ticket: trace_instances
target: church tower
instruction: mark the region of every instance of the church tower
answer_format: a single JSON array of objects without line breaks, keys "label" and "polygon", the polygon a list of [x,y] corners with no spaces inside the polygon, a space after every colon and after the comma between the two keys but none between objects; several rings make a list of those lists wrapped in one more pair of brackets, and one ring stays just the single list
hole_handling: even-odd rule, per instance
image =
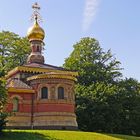
[{"label": "church tower", "polygon": [[45,36],[44,30],[40,27],[39,22],[39,13],[38,11],[40,8],[36,2],[33,6],[34,12],[33,16],[34,20],[34,24],[28,31],[27,36],[29,40],[31,49],[31,53],[28,57],[26,64],[19,66],[8,72],[7,78],[8,100],[6,107],[7,107],[7,112],[10,112],[12,115],[8,117],[7,128],[22,129],[61,129],[74,130],[78,128],[77,124],[75,112],[75,97],[74,88],[75,82],[77,79],[78,72],[70,71],[61,67],[59,67],[44,63],[44,57],[42,54],[44,44],[43,40]]},{"label": "church tower", "polygon": [[39,17],[39,13],[38,11],[40,8],[36,2],[32,7],[34,10],[33,16],[34,20],[34,25],[31,27],[29,29],[27,33],[27,36],[29,40],[31,45],[31,49],[32,51],[28,58],[27,63],[38,63],[43,64],[44,62],[44,56],[42,56],[42,51],[44,43],[43,40],[45,36],[45,32],[44,31],[40,26],[38,23],[38,20],[40,16]]}]

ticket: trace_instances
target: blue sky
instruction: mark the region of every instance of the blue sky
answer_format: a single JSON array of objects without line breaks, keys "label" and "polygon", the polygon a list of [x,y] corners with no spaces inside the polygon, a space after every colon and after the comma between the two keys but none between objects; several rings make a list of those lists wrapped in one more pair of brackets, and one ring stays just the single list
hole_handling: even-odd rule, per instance
[{"label": "blue sky", "polygon": [[46,33],[45,41],[45,52],[44,52],[46,63],[55,65],[60,66],[64,63],[64,59],[67,58],[72,51],[73,50],[72,46],[82,38],[88,36],[96,38],[100,43],[101,47],[105,50],[111,49],[117,60],[121,61],[121,67],[125,69],[123,71],[124,77],[132,77],[137,79],[140,81],[140,24],[140,0],[35,0],[1,0],[0,5],[0,31],[5,30],[11,31],[16,33],[22,36],[26,36],[27,29],[33,24],[30,21],[30,17],[32,13],[31,7],[34,2],[38,2],[41,7],[41,14],[44,22],[40,24],[44,29]]}]

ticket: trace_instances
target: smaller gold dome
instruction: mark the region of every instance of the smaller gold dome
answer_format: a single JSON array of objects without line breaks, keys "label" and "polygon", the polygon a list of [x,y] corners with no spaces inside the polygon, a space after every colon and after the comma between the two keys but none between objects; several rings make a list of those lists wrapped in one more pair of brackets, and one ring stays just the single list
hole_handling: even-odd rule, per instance
[{"label": "smaller gold dome", "polygon": [[29,40],[29,41],[36,40],[41,40],[42,41],[43,40],[45,36],[45,32],[44,31],[39,25],[37,21],[35,21],[34,25],[28,29],[27,36]]}]

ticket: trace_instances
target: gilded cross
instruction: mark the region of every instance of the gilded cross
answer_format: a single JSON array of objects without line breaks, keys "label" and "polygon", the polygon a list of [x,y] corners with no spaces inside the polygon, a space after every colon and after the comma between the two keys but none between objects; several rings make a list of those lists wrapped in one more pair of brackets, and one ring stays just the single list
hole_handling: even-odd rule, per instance
[{"label": "gilded cross", "polygon": [[38,22],[42,21],[42,19],[40,15],[39,10],[41,9],[37,2],[32,5],[33,13],[31,17],[31,21],[35,21],[34,20]]}]

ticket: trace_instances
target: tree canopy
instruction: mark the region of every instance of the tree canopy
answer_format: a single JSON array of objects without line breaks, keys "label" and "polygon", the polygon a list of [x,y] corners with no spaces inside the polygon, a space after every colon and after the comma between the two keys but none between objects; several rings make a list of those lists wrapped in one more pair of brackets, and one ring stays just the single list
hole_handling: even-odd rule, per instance
[{"label": "tree canopy", "polygon": [[26,37],[21,37],[18,35],[12,32],[7,31],[3,31],[1,32],[0,33],[0,69],[6,71],[6,72],[12,69],[17,66],[22,65],[24,63],[25,63],[27,57],[30,52],[29,42],[28,41]]},{"label": "tree canopy", "polygon": [[74,50],[66,60],[65,59],[64,67],[71,70],[75,70],[79,72],[78,83],[82,85],[87,85],[87,86],[93,83],[100,82],[112,83],[114,80],[118,79],[122,75],[120,71],[121,68],[119,67],[120,63],[120,62],[116,60],[116,58],[112,55],[110,50],[109,50],[106,52],[101,48],[98,41],[93,38],[91,38],[87,37],[80,40],[81,41],[77,43],[73,46],[74,48]]},{"label": "tree canopy", "polygon": [[65,60],[64,67],[70,70],[76,70],[79,74],[78,79],[75,90],[76,94],[76,108],[77,120],[79,129],[86,131],[93,131],[113,133],[133,134],[140,135],[140,126],[139,122],[140,118],[140,86],[139,82],[132,78],[127,79],[122,79],[122,75],[120,66],[120,62],[116,60],[116,58],[112,55],[110,50],[106,51],[106,52],[100,47],[99,43],[96,39],[87,37],[88,38],[82,38],[79,42],[74,45],[74,49],[70,56]]},{"label": "tree canopy", "polygon": [[6,104],[7,98],[7,92],[5,86],[7,85],[5,84],[6,82],[3,77],[4,76],[3,72],[0,72],[0,133],[4,127],[5,129],[6,124],[6,120],[5,120],[7,116],[7,114],[8,113],[4,112],[3,108],[4,110],[4,105]]}]

